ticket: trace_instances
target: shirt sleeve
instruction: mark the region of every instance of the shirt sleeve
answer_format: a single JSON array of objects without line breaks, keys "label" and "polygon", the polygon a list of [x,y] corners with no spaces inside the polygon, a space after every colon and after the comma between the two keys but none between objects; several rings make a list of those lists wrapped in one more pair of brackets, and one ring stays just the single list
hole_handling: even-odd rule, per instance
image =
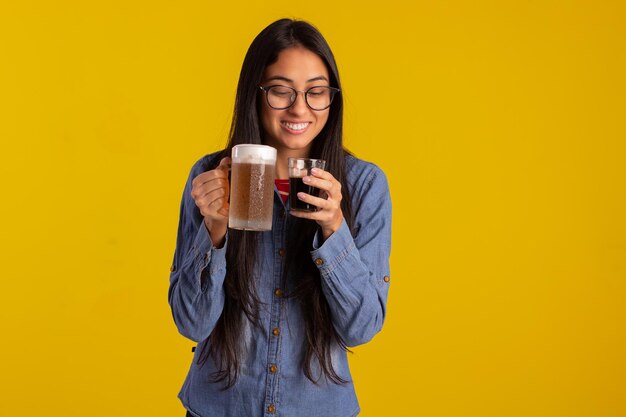
[{"label": "shirt sleeve", "polygon": [[386,304],[390,279],[389,262],[391,239],[391,202],[387,181],[383,172],[375,167],[370,173],[362,186],[356,187],[357,196],[353,196],[355,210],[354,237],[351,233],[345,220],[339,229],[320,245],[321,239],[320,232],[314,237],[312,259],[319,269],[322,281],[322,289],[327,299],[335,328],[347,346],[355,346],[368,342],[382,328],[386,312]]},{"label": "shirt sleeve", "polygon": [[202,217],[191,196],[191,182],[195,176],[202,172],[200,160],[192,169],[184,189],[181,203],[176,246],[170,277],[170,284],[168,294],[168,298],[175,324],[182,335],[196,342],[200,342],[206,339],[211,333],[222,312],[224,304],[224,293],[223,284],[226,273],[226,250],[228,242],[228,234],[223,248],[215,249]]}]

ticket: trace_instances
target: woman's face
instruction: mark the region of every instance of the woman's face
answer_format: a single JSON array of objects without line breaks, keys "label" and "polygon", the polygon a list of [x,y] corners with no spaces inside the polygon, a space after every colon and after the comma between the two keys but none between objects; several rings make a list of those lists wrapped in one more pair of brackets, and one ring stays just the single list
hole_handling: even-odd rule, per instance
[{"label": "woman's face", "polygon": [[[282,110],[276,110],[269,106],[265,97],[262,98],[261,116],[263,128],[265,132],[266,144],[274,147],[280,152],[288,151],[290,155],[307,156],[314,139],[323,128],[328,119],[329,109],[314,111],[305,103],[304,93],[298,93],[295,103],[289,108]],[[277,61],[266,68],[263,76],[262,87],[268,87],[274,85],[281,85],[291,87],[299,91],[305,91],[315,86],[330,86],[328,71],[324,63],[320,57],[311,51],[300,46],[285,49],[279,53]]]}]

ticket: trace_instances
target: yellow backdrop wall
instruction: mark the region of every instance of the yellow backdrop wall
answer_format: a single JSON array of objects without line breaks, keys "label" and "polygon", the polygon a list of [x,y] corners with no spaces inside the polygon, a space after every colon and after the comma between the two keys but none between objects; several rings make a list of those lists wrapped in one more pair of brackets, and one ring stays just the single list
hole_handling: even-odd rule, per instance
[{"label": "yellow backdrop wall", "polygon": [[183,416],[183,410],[176,397],[191,359],[191,342],[177,334],[166,299],[181,191],[192,162],[225,144],[239,69],[249,42],[269,22],[284,16],[307,19],[319,27],[334,48],[342,76],[346,106],[346,145],[358,156],[379,164],[389,177],[394,208],[391,287],[386,327],[371,343],[355,349],[351,364],[364,417],[385,416],[582,416],[626,416],[626,196],[625,192],[626,34],[623,1],[388,1],[375,3],[327,1],[306,2],[108,1],[32,1],[0,4],[0,164],[3,285],[0,294],[1,416]]}]

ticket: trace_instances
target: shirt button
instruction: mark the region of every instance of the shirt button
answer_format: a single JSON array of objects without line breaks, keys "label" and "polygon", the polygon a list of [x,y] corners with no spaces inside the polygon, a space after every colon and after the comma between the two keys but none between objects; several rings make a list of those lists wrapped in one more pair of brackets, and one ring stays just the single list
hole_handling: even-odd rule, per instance
[{"label": "shirt button", "polygon": [[276,373],[278,369],[276,365],[275,364],[271,364],[269,368],[270,373],[274,374]]},{"label": "shirt button", "polygon": [[281,297],[283,296],[283,292],[282,289],[278,288],[276,288],[274,292],[275,296],[277,297]]},{"label": "shirt button", "polygon": [[170,269],[170,272],[174,272],[176,269],[175,265],[172,265]]},{"label": "shirt button", "polygon": [[286,252],[284,248],[280,248],[282,249],[279,249],[278,253],[280,257],[284,257]]},{"label": "shirt button", "polygon": [[275,336],[278,336],[280,334],[280,330],[279,328],[275,328],[272,330],[272,334]]},{"label": "shirt button", "polygon": [[383,278],[384,282],[389,283],[390,281],[390,277],[388,276],[386,276]]},{"label": "shirt button", "polygon": [[267,411],[270,413],[274,413],[276,410],[275,406],[273,405],[275,404],[269,404],[267,408]]},{"label": "shirt button", "polygon": [[324,263],[323,259],[319,258],[315,259],[314,263],[319,266],[323,265]]}]

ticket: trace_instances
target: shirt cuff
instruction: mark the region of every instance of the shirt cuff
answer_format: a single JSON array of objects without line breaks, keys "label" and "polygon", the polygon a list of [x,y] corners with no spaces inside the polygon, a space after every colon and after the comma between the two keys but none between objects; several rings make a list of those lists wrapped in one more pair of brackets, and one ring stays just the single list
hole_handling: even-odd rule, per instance
[{"label": "shirt cuff", "polygon": [[219,249],[214,246],[204,222],[202,222],[194,239],[193,247],[194,255],[196,261],[195,263],[199,273],[208,266],[210,275],[213,276],[222,272],[226,269],[226,250],[228,242],[228,233],[226,233],[224,245]]},{"label": "shirt cuff", "polygon": [[310,252],[313,260],[322,275],[326,276],[332,272],[342,260],[344,260],[356,247],[352,236],[348,226],[344,218],[339,229],[332,234],[329,238],[323,241],[322,233],[319,229],[315,235],[313,241],[313,251]]}]

